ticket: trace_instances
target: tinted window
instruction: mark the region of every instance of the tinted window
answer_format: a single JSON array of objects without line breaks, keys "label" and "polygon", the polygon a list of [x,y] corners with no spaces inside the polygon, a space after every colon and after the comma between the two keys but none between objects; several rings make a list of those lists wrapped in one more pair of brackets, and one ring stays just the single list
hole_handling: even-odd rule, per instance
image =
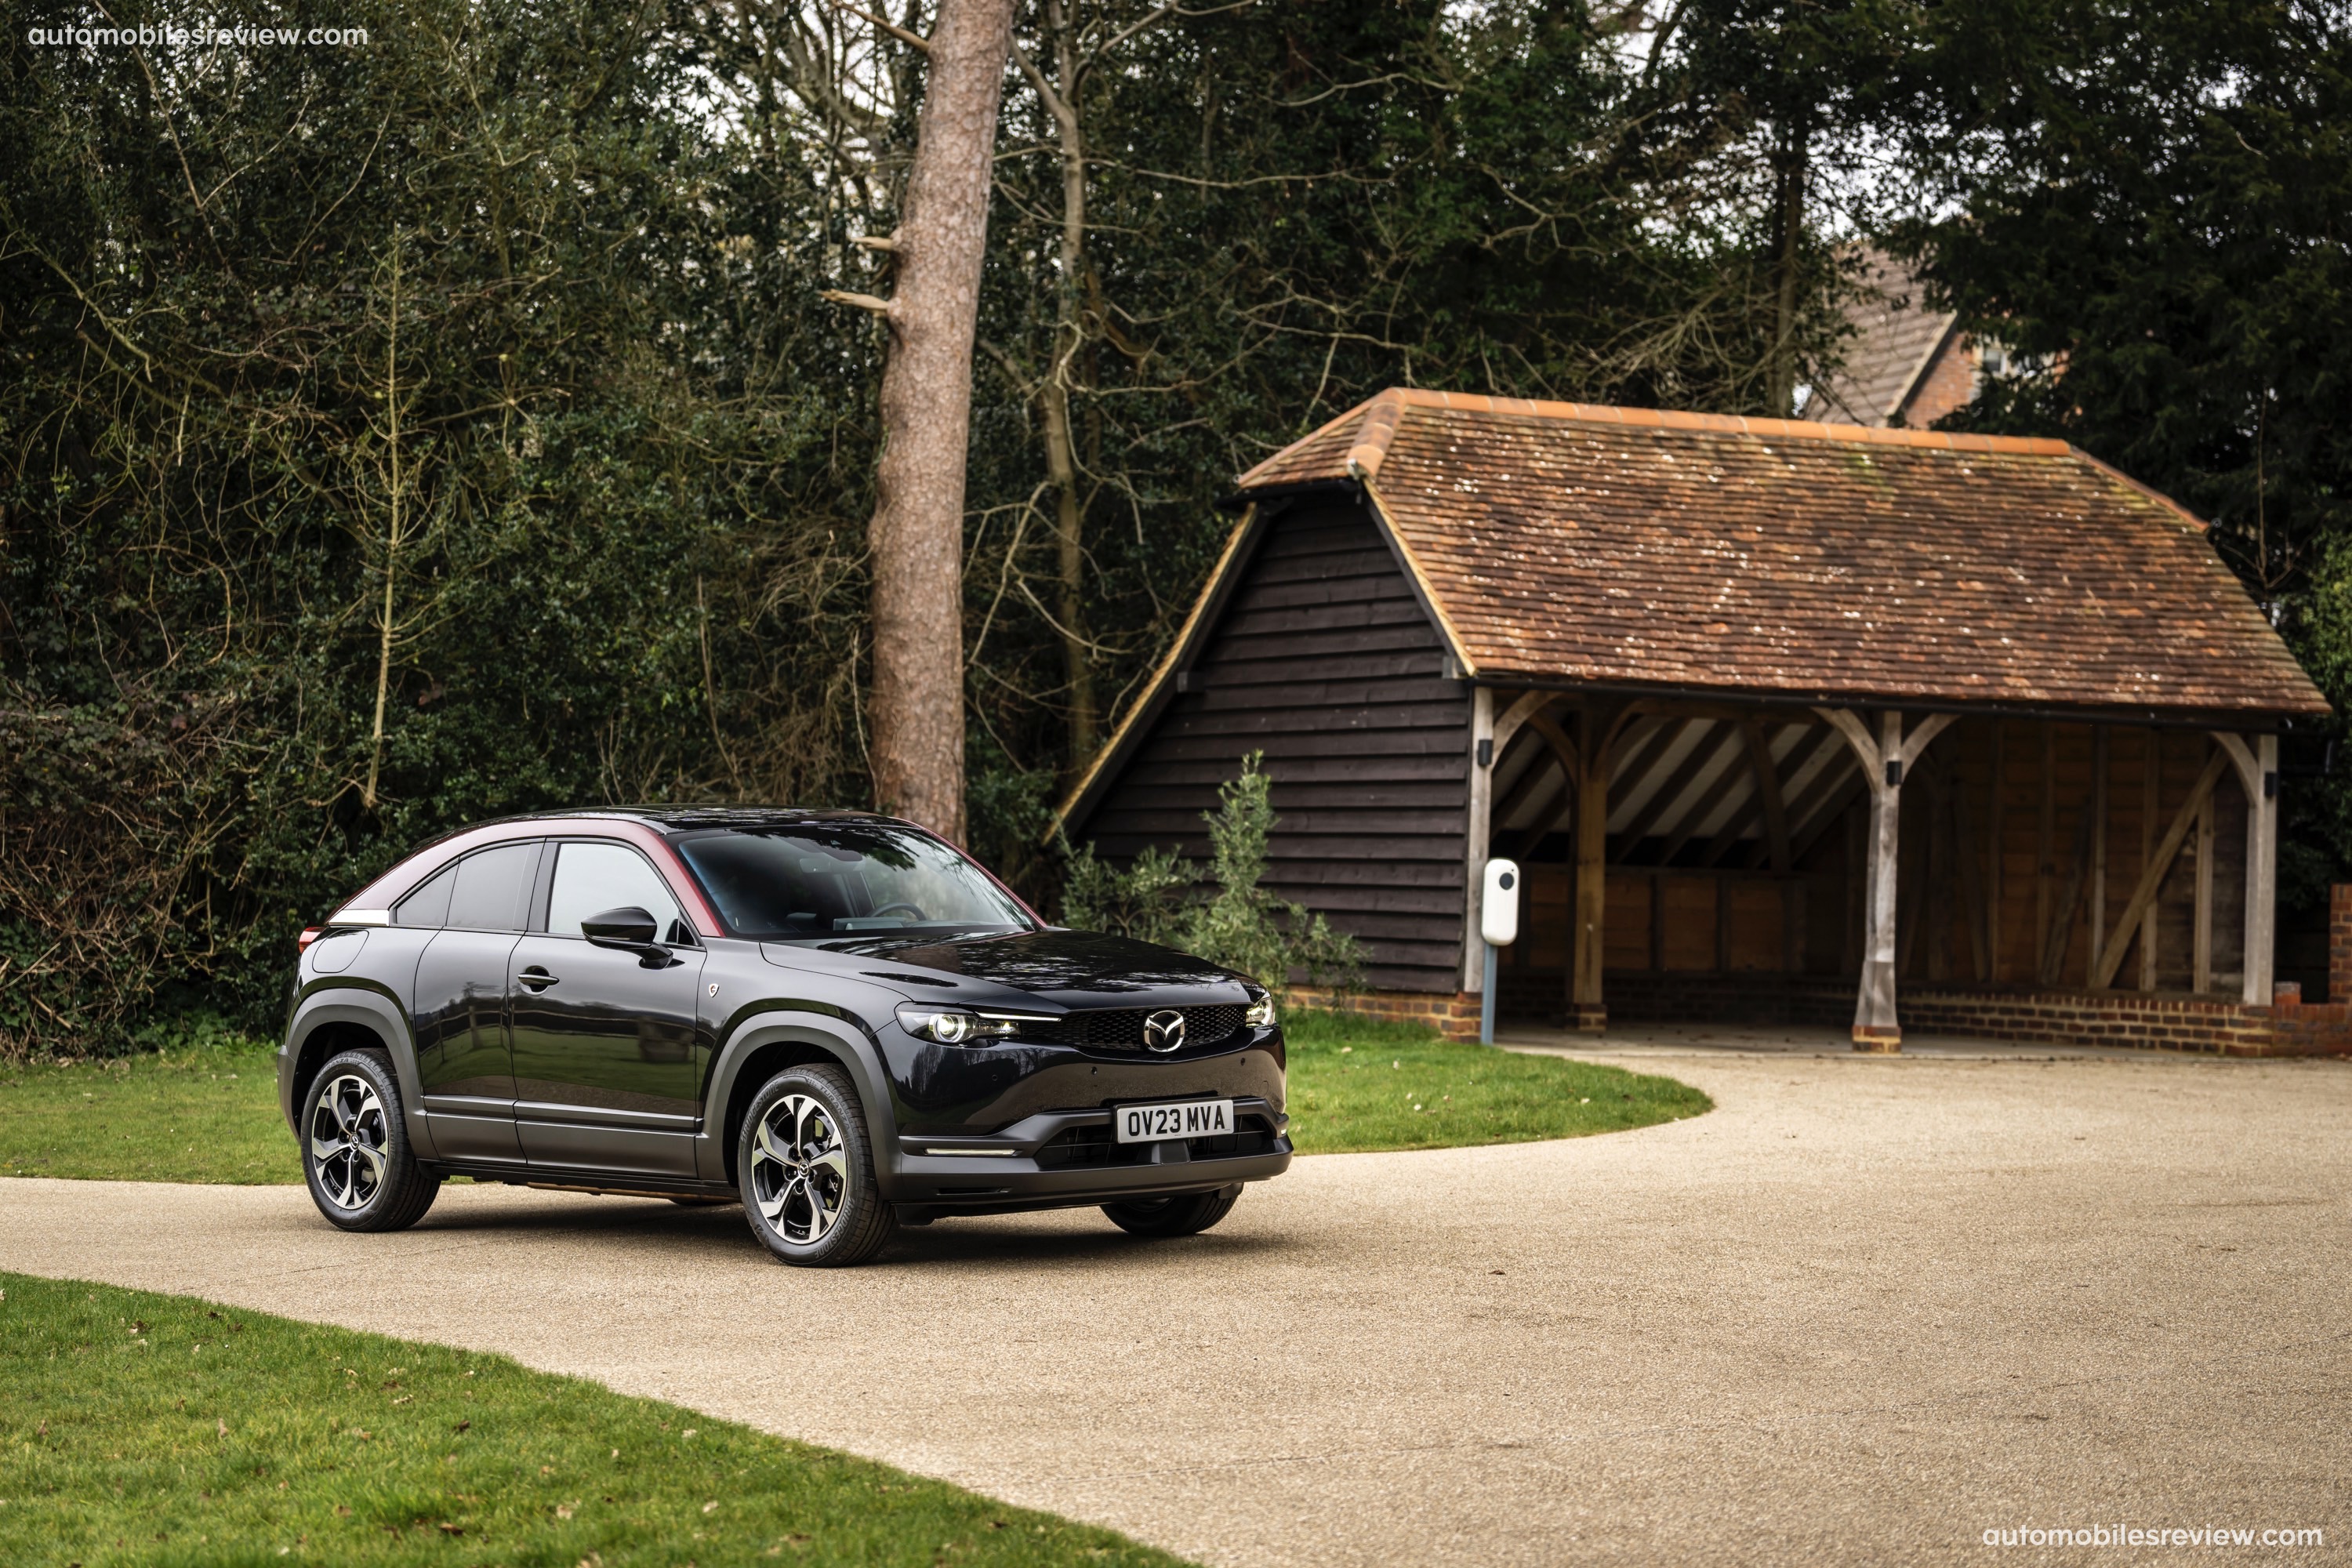
[{"label": "tinted window", "polygon": [[436,928],[445,925],[457,875],[457,868],[453,866],[442,871],[398,903],[394,910],[394,924]]},{"label": "tinted window", "polygon": [[478,852],[459,861],[446,923],[451,928],[503,931],[523,929],[539,850],[538,842],[502,846]]},{"label": "tinted window", "polygon": [[547,930],[550,934],[580,936],[584,919],[625,906],[641,908],[655,915],[656,928],[674,942],[683,939],[683,917],[674,898],[653,867],[635,850],[618,844],[573,842],[560,845],[550,902]]},{"label": "tinted window", "polygon": [[814,824],[767,829],[727,829],[679,841],[681,853],[732,931],[760,938],[830,936],[841,932],[905,929],[1031,929],[1028,918],[978,867],[942,843],[919,833],[881,824]]}]

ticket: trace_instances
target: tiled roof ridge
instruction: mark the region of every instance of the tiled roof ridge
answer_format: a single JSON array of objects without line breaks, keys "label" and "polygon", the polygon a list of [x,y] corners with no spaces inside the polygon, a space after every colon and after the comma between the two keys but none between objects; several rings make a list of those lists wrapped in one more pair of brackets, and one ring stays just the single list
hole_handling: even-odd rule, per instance
[{"label": "tiled roof ridge", "polygon": [[1259,478],[1304,448],[1360,419],[1343,458],[1350,477],[1376,478],[1403,412],[1408,408],[1518,416],[1562,421],[1859,444],[2048,457],[2080,455],[2069,443],[2053,438],[2005,437],[1785,419],[1524,399],[1392,386],[1350,409],[1251,468],[1236,483],[1244,491],[1265,481]]}]

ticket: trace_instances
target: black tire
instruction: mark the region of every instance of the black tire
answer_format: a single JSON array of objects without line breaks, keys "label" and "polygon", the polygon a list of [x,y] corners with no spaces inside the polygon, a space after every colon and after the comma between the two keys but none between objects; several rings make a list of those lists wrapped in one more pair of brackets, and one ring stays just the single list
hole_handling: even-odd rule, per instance
[{"label": "black tire", "polygon": [[1133,1235],[1154,1237],[1170,1237],[1193,1235],[1215,1226],[1230,1213],[1244,1190],[1239,1184],[1218,1190],[1152,1199],[1140,1199],[1103,1205],[1103,1211],[1113,1223]]},{"label": "black tire", "polygon": [[879,1194],[870,1139],[859,1099],[845,1074],[835,1067],[809,1065],[788,1068],[769,1079],[751,1101],[738,1137],[737,1165],[742,1206],[754,1234],[780,1262],[798,1267],[845,1267],[866,1261],[886,1244],[896,1229],[895,1213]]},{"label": "black tire", "polygon": [[315,1204],[327,1221],[348,1231],[382,1232],[408,1228],[423,1217],[436,1198],[441,1182],[418,1167],[407,1137],[396,1078],[388,1057],[379,1050],[357,1049],[342,1052],[325,1063],[304,1089],[301,1101],[301,1153],[306,1182]]}]

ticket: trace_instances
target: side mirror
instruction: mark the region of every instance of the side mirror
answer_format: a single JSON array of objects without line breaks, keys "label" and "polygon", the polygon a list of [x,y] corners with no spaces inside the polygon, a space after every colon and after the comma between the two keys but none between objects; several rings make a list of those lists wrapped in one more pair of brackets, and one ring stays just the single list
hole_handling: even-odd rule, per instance
[{"label": "side mirror", "polygon": [[583,934],[594,945],[646,954],[658,951],[666,955],[667,950],[657,947],[656,917],[643,908],[632,906],[609,910],[582,921]]}]

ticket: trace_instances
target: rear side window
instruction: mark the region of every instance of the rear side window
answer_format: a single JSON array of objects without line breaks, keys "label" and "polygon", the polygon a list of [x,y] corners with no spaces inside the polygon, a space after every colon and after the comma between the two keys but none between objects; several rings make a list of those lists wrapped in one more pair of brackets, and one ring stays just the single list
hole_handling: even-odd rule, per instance
[{"label": "rear side window", "polygon": [[394,907],[394,923],[404,926],[439,928],[446,924],[457,869],[454,865],[446,868]]},{"label": "rear side window", "polygon": [[450,928],[518,931],[524,927],[541,845],[535,841],[501,846],[478,852],[457,863],[445,923]]},{"label": "rear side window", "polygon": [[662,879],[641,855],[625,846],[605,842],[568,842],[560,844],[549,904],[547,929],[550,935],[581,936],[583,920],[620,907],[644,908],[655,917],[656,928],[673,942],[691,939],[678,906]]}]

